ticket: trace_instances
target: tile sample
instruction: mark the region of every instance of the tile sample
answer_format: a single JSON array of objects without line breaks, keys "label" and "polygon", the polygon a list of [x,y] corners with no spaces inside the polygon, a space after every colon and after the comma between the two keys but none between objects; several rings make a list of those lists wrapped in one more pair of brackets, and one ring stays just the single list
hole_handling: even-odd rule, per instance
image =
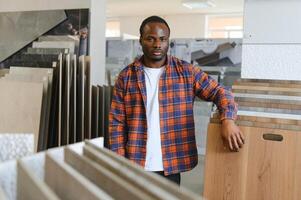
[{"label": "tile sample", "polygon": [[4,60],[34,40],[41,35],[45,33],[66,19],[66,13],[62,10],[54,10],[52,11],[41,11],[19,12],[14,12],[0,13],[0,27],[1,31],[0,34],[0,38],[5,38],[5,40],[1,40],[0,51],[0,62]]}]

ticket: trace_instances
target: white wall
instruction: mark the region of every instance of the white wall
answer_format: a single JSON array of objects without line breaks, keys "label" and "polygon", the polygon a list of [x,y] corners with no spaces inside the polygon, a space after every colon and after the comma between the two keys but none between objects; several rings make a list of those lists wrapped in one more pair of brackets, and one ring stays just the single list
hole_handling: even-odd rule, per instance
[{"label": "white wall", "polygon": [[[190,15],[172,15],[162,16],[167,22],[169,24],[171,31],[171,38],[204,38],[205,32],[205,15],[197,14],[192,14]],[[126,34],[134,35],[136,36],[140,36],[139,31],[140,24],[141,24],[144,19],[149,16],[139,16],[135,17],[123,17],[119,19],[120,21],[120,29],[121,35],[125,33]]]},{"label": "white wall", "polygon": [[76,9],[90,8],[90,41],[89,48],[90,46],[91,64],[91,78],[92,84],[105,84],[105,24],[106,20],[105,16],[106,0],[50,0],[0,0],[0,12],[13,12],[26,11],[49,10]]},{"label": "white wall", "polygon": [[301,21],[299,20],[301,17],[301,0],[246,0],[244,14],[244,34],[242,58],[242,78],[268,79],[285,80],[301,80]]}]

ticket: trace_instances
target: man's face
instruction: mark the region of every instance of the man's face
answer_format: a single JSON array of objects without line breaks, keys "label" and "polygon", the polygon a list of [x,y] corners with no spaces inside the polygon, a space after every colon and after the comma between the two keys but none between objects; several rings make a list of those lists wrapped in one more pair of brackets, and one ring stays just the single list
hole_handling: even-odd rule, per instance
[{"label": "man's face", "polygon": [[144,55],[149,61],[156,62],[163,60],[164,60],[168,50],[169,46],[169,32],[168,28],[164,23],[152,22],[147,24],[146,25],[143,30],[143,33],[140,38],[140,44],[141,44]]}]

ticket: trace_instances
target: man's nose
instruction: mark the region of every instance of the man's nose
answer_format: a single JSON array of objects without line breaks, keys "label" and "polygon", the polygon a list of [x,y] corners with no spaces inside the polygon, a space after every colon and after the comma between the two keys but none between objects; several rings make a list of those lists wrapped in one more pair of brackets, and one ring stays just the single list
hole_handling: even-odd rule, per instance
[{"label": "man's nose", "polygon": [[155,40],[154,43],[154,47],[157,48],[161,48],[161,41],[159,40]]}]

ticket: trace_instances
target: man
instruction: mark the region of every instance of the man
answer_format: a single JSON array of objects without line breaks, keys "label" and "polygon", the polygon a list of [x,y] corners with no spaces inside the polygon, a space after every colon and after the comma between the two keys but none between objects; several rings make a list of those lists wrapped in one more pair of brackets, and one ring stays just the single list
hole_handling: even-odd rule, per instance
[{"label": "man", "polygon": [[141,165],[146,171],[153,171],[179,184],[180,184],[180,173],[186,171],[190,170],[196,166],[198,161],[194,127],[193,110],[193,104],[195,96],[207,101],[213,101],[217,106],[221,114],[222,126],[222,136],[231,150],[238,151],[244,142],[243,136],[239,129],[234,122],[236,115],[237,108],[231,93],[218,84],[215,80],[211,78],[200,69],[186,62],[171,56],[167,56],[169,45],[170,28],[164,19],[157,16],[151,16],[143,21],[140,27],[140,43],[142,47],[144,55],[122,70],[115,83],[110,114],[110,135],[109,137],[111,150]]}]

